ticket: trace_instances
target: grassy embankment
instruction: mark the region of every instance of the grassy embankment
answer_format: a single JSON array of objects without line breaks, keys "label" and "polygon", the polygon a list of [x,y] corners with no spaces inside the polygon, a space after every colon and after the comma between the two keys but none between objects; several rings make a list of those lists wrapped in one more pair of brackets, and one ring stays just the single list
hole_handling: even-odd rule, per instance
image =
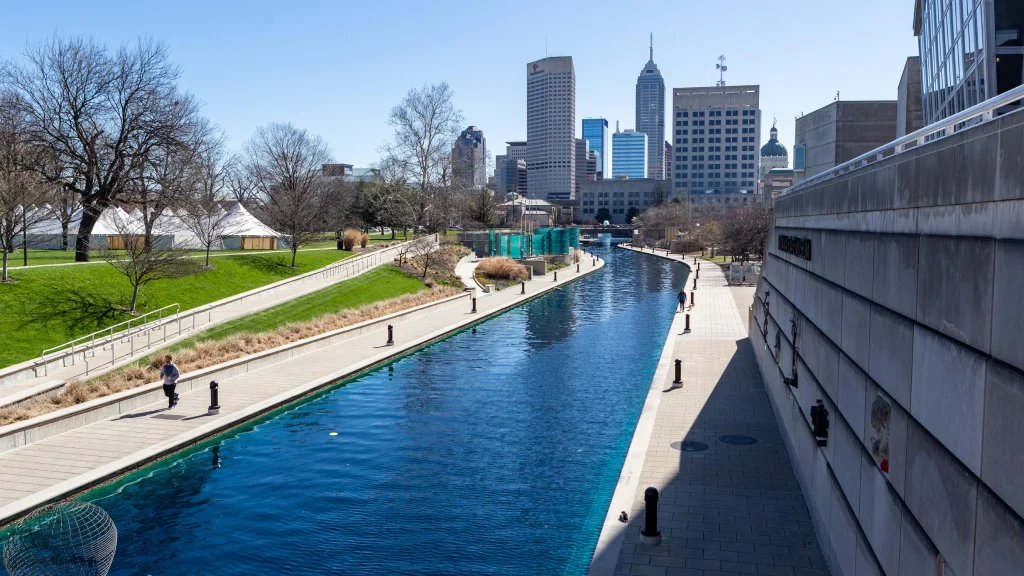
[{"label": "grassy embankment", "polygon": [[[11,274],[16,282],[0,284],[0,368],[36,357],[44,349],[131,318],[123,308],[130,298],[130,286],[126,278],[107,264],[21,269]],[[186,310],[316,269],[352,256],[351,251],[310,251],[300,255],[295,269],[289,267],[290,253],[257,254],[220,257],[212,261],[212,268],[188,277],[153,281],[142,289],[138,309],[140,313],[176,303]]]},{"label": "grassy embankment", "polygon": [[413,277],[393,266],[384,266],[365,273],[357,277],[255,314],[225,323],[153,353],[134,364],[84,382],[70,382],[62,391],[15,407],[0,410],[0,425],[27,419],[93,399],[130,389],[158,380],[160,360],[166,352],[173,353],[180,370],[186,373],[259,352],[454,295],[461,291],[441,285],[430,290],[419,278]]}]

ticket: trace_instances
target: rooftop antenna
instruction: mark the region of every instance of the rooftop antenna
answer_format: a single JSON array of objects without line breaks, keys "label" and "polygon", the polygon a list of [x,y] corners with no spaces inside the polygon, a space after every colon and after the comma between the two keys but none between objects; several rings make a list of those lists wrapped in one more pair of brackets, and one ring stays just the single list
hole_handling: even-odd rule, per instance
[{"label": "rooftop antenna", "polygon": [[838,90],[835,97],[835,101],[840,101],[840,93]]},{"label": "rooftop antenna", "polygon": [[725,63],[726,62],[726,58],[723,54],[718,57],[719,64],[716,64],[716,69],[720,71],[720,79],[717,84],[717,86],[725,86],[726,82],[724,79],[724,74],[728,69]]},{"label": "rooftop antenna", "polygon": [[650,37],[650,60],[653,61],[653,32],[651,32]]}]

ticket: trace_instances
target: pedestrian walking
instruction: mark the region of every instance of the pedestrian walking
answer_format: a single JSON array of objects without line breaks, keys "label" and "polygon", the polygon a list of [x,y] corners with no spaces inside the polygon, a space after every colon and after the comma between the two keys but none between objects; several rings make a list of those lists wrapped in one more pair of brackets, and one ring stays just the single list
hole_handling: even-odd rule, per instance
[{"label": "pedestrian walking", "polygon": [[171,355],[166,355],[164,359],[164,363],[161,369],[160,374],[163,380],[163,390],[165,395],[168,399],[168,409],[172,409],[178,404],[179,395],[175,392],[177,380],[181,376],[178,367],[173,363],[173,359]]},{"label": "pedestrian walking", "polygon": [[679,305],[678,308],[677,313],[683,311],[687,300],[687,297],[684,291],[684,288],[681,287],[677,296],[678,301]]}]

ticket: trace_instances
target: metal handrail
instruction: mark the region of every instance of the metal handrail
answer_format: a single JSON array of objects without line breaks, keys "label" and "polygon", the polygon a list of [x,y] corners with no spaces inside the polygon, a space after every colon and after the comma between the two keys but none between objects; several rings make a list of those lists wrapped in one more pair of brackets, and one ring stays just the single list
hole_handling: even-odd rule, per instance
[{"label": "metal handrail", "polygon": [[[182,331],[182,319],[192,316],[192,330],[196,325],[196,316],[205,313],[212,315],[212,310],[249,297],[259,297],[273,292],[285,285],[298,281],[318,276],[325,277],[344,272],[346,277],[354,276],[356,272],[362,272],[382,263],[386,253],[397,251],[407,241],[387,248],[336,262],[314,271],[290,278],[263,289],[256,289],[256,293],[243,293],[227,299],[188,310],[182,315],[179,304],[172,304],[79,338],[45,350],[41,353],[39,363],[43,366],[44,374],[48,374],[48,364],[55,359],[87,352],[98,346],[105,346],[109,341],[111,350],[111,364],[116,363],[114,339],[128,339],[131,343],[129,357],[135,354],[135,337],[146,332],[149,336],[143,350],[152,346],[152,332],[163,326],[178,322],[178,334]],[[132,335],[132,324],[153,314],[157,314],[158,318],[151,322],[144,321],[135,327],[137,332]],[[163,311],[175,307],[175,312],[164,317]],[[118,331],[115,335],[115,329],[126,324],[128,325],[124,332]],[[54,354],[48,359],[47,354],[61,350],[62,354]],[[162,340],[166,342],[167,334],[165,328]],[[90,370],[89,362],[86,362],[86,375]],[[435,234],[435,241],[439,240]]]},{"label": "metal handrail", "polygon": [[946,137],[963,129],[993,120],[996,109],[1024,99],[1024,86],[1019,86],[961,112],[932,124],[910,134],[897,139],[840,165],[802,181],[784,190],[781,195],[792,194],[822,182],[922,145],[927,142]]},{"label": "metal handrail", "polygon": [[93,347],[96,343],[96,337],[101,336],[100,345],[105,341],[111,341],[115,339],[115,329],[121,326],[126,326],[123,335],[119,329],[117,333],[117,338],[131,337],[132,322],[143,321],[135,326],[140,331],[147,323],[146,318],[152,315],[158,315],[154,323],[162,320],[164,311],[174,308],[174,315],[180,314],[180,305],[176,303],[146,313],[139,317],[127,320],[95,332],[47,349],[40,354],[40,361],[45,363],[47,354],[54,351],[62,350],[70,346],[70,353],[74,354],[76,345],[87,340],[89,341],[88,348]]}]

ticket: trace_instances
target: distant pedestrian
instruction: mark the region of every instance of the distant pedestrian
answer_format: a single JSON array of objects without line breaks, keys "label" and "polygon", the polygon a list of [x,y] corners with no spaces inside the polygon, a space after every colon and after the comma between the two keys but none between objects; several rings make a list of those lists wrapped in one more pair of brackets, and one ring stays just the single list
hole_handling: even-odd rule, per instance
[{"label": "distant pedestrian", "polygon": [[681,287],[677,297],[679,305],[677,312],[683,312],[687,299],[687,297],[684,291],[684,288]]},{"label": "distant pedestrian", "polygon": [[165,395],[168,399],[168,410],[173,408],[178,404],[179,395],[175,392],[177,380],[181,376],[178,367],[173,363],[173,359],[171,355],[166,355],[164,359],[164,363],[161,369],[160,374],[163,380],[163,390]]}]

